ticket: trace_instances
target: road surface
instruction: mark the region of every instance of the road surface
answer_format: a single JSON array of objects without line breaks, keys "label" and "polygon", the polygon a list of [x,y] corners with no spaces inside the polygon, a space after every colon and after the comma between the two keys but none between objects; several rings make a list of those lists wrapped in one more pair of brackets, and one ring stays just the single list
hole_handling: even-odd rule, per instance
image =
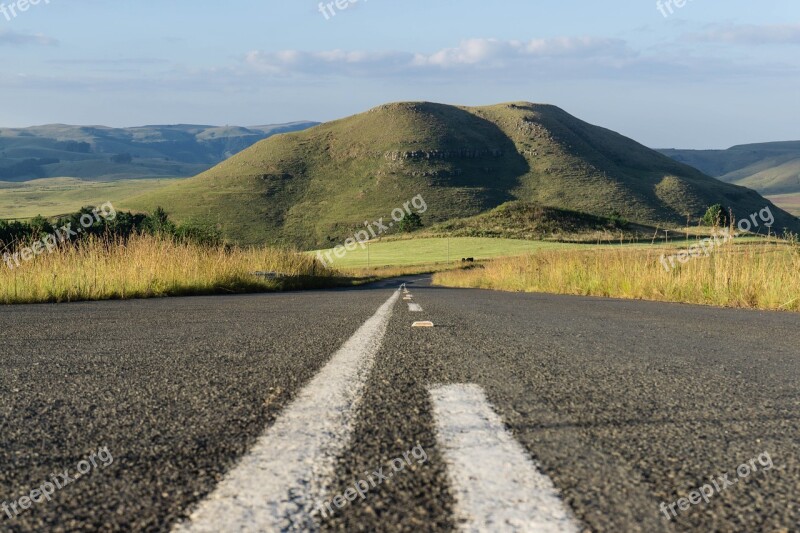
[{"label": "road surface", "polygon": [[[0,307],[0,531],[642,531],[797,531],[800,527],[800,414],[800,318],[796,315],[645,302],[433,288],[425,278],[411,277],[357,289],[278,294]],[[417,321],[433,321],[434,328],[410,327]]]}]

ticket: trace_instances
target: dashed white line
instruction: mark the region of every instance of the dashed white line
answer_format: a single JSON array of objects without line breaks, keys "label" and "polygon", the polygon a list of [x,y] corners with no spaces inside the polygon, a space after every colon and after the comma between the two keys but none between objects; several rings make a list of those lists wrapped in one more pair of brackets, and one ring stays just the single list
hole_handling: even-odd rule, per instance
[{"label": "dashed white line", "polygon": [[452,385],[431,389],[438,441],[448,466],[449,475],[456,497],[456,515],[462,531],[477,532],[498,532],[577,533],[582,529],[560,499],[551,480],[541,473],[522,447],[505,428],[502,421],[489,404],[482,389],[475,385]]},{"label": "dashed white line", "polygon": [[188,521],[175,527],[176,532],[220,532],[304,531],[315,528],[314,505],[325,500],[328,487],[333,481],[336,459],[346,449],[351,435],[355,408],[361,398],[367,377],[382,343],[393,308],[401,293],[397,290],[380,308],[334,355],[331,360],[309,383],[258,440],[251,450],[198,507]]},{"label": "dashed white line", "polygon": [[421,305],[414,303],[409,303],[408,306],[410,312],[422,312],[423,310],[421,306]]}]

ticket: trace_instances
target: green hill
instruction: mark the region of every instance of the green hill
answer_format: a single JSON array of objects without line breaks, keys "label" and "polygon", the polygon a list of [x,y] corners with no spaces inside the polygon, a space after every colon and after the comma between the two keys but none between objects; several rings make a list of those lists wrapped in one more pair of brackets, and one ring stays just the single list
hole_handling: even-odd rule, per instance
[{"label": "green hill", "polygon": [[800,193],[800,141],[790,141],[744,145],[736,146],[726,150],[681,150],[673,149],[660,151],[666,155],[696,168],[723,181],[755,189],[761,194],[770,195]]},{"label": "green hill", "polygon": [[557,208],[545,207],[523,201],[512,201],[473,217],[454,219],[425,229],[423,235],[446,235],[452,237],[482,237],[529,240],[572,241],[596,241],[599,237],[606,241],[613,239],[642,239],[651,240],[656,228],[633,224],[619,216],[603,217]]},{"label": "green hill", "polygon": [[773,161],[764,161],[737,171],[729,173],[720,177],[721,180],[754,189],[763,194],[772,195],[781,194],[800,193],[800,157],[785,162]]},{"label": "green hill", "polygon": [[[279,135],[259,143],[198,176],[126,202],[133,207],[147,211],[161,204],[179,221],[218,226],[230,239],[243,243],[288,243],[310,249],[334,246],[370,221],[385,216],[419,194],[429,207],[422,217],[426,226],[483,213],[509,201],[519,200],[603,217],[614,216],[645,224],[677,226],[686,223],[687,215],[697,221],[709,205],[719,203],[732,207],[738,216],[747,216],[771,204],[754,191],[720,182],[611,131],[585,123],[554,106],[520,103],[471,108],[423,102],[390,104],[297,133]],[[776,208],[777,226],[797,228],[797,220]]]},{"label": "green hill", "polygon": [[309,122],[296,122],[287,124],[246,128],[191,125],[149,126],[130,128],[112,128],[97,126],[46,125],[27,128],[0,128],[0,181],[27,181],[37,179],[59,177],[72,177],[93,180],[108,180],[163,177],[188,177],[203,171],[259,141],[276,134],[304,129],[317,124]]}]

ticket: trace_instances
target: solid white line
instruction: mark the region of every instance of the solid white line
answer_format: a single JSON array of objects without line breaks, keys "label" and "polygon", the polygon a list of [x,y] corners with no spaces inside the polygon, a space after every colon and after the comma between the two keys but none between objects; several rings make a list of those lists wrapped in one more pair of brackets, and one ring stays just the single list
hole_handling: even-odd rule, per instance
[{"label": "solid white line", "polygon": [[452,385],[431,389],[438,441],[448,466],[449,476],[456,500],[455,512],[462,531],[477,532],[580,532],[581,527],[561,501],[551,480],[541,473],[522,447],[505,428],[501,419],[493,410],[481,388],[475,385]]},{"label": "solid white line", "polygon": [[334,355],[331,360],[308,384],[257,441],[250,452],[234,467],[192,514],[190,520],[175,527],[174,532],[213,532],[226,531],[249,532],[276,531],[301,531],[315,528],[314,506],[324,501],[329,486],[334,480],[336,460],[346,448],[350,439],[355,409],[361,398],[365,383],[383,339],[393,308],[401,292],[396,291],[379,309]]},{"label": "solid white line", "polygon": [[408,306],[409,307],[409,311],[414,312],[422,312],[423,310],[421,306],[421,305],[414,303],[409,303]]}]

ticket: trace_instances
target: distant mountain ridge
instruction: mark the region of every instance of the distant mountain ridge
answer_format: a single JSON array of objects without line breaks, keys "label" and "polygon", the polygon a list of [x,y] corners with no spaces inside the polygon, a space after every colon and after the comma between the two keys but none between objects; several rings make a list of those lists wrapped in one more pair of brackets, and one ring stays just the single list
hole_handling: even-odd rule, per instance
[{"label": "distant mountain ridge", "polygon": [[610,130],[586,123],[555,106],[520,102],[481,107],[465,107],[425,102],[404,102],[383,105],[360,114],[260,142],[202,174],[129,201],[136,209],[149,210],[161,205],[178,220],[218,227],[228,239],[242,243],[281,243],[312,249],[338,244],[372,220],[387,216],[404,203],[421,194],[429,207],[422,219],[428,225],[479,215],[509,202],[519,201],[603,217],[621,218],[648,225],[678,227],[701,218],[708,207],[718,203],[733,209],[736,217],[746,217],[768,206],[774,209],[777,230],[800,228],[797,219],[779,209],[753,190],[723,183]]},{"label": "distant mountain ridge", "polygon": [[722,181],[751,188],[762,194],[769,195],[800,193],[800,141],[786,141],[733,146],[726,150],[699,150],[661,149],[660,152],[678,161],[694,167],[709,175],[716,177]]},{"label": "distant mountain ridge", "polygon": [[302,121],[290,123],[247,127],[198,125],[156,125],[126,128],[113,128],[101,126],[79,126],[56,124],[23,128],[0,128],[0,181],[25,181],[34,179],[56,177],[72,177],[94,180],[111,180],[135,178],[184,177],[196,175],[260,141],[277,134],[298,131],[314,126],[317,122]]}]

